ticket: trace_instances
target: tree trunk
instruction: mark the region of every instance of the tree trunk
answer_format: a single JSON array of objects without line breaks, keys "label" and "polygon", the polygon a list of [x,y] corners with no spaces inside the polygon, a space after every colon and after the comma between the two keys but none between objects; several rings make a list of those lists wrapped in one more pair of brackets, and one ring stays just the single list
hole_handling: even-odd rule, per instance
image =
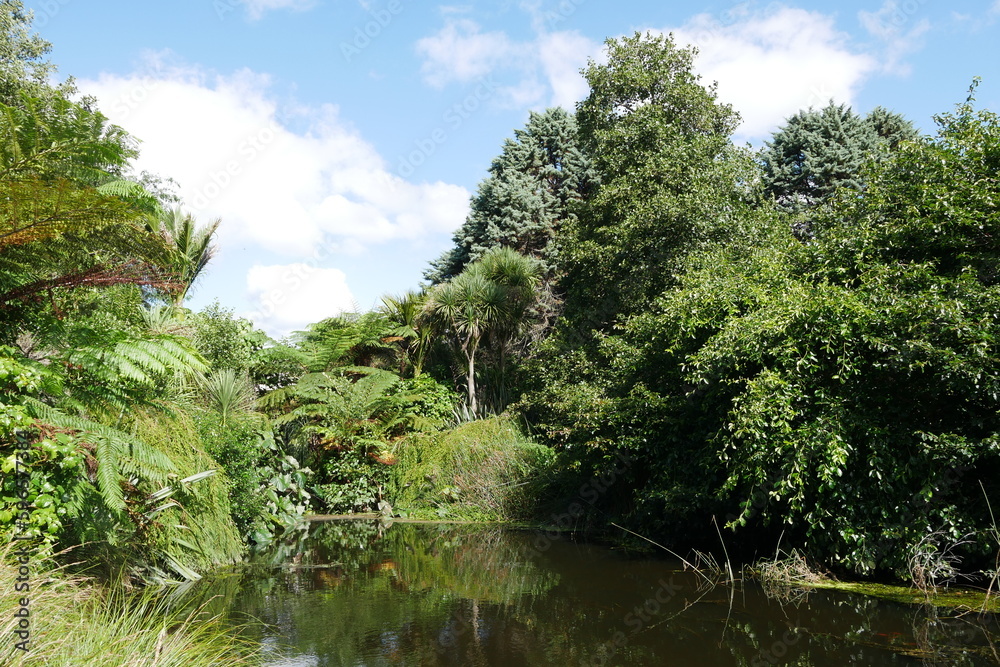
[{"label": "tree trunk", "polygon": [[474,352],[472,352],[468,357],[468,366],[467,383],[468,401],[471,413],[474,419],[477,415],[477,405],[475,381]]}]

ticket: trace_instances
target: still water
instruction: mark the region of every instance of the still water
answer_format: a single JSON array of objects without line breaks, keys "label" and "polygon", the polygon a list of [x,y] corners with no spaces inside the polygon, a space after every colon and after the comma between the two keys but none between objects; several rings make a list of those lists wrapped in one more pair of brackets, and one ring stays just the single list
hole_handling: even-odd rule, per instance
[{"label": "still water", "polygon": [[445,525],[339,521],[312,525],[308,535],[271,553],[265,560],[236,574],[214,580],[202,591],[240,620],[253,619],[245,632],[267,647],[270,667],[309,667],[401,665],[508,666],[583,665],[715,666],[1000,665],[1000,624],[995,616],[961,615],[838,592],[766,591],[753,582],[719,583],[686,569],[678,561],[633,555],[566,537],[477,525]]}]

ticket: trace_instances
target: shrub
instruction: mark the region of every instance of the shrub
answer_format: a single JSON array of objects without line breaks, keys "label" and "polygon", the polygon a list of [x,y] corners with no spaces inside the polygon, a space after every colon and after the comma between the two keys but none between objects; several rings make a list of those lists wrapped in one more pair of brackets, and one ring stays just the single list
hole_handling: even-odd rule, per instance
[{"label": "shrub", "polygon": [[392,470],[390,484],[391,496],[401,512],[438,517],[510,521],[531,519],[539,496],[547,481],[555,454],[550,448],[536,444],[524,436],[508,417],[498,417],[469,423],[441,433],[415,435],[398,442],[394,449],[399,462]]}]

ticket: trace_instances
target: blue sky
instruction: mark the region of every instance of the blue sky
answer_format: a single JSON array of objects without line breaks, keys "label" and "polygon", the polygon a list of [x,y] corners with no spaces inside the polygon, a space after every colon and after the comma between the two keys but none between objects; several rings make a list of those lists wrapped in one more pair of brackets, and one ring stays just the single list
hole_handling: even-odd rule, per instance
[{"label": "blue sky", "polygon": [[451,234],[465,219],[469,198],[505,139],[526,122],[529,111],[559,105],[570,108],[588,92],[578,70],[600,54],[604,39],[648,30],[674,33],[678,41],[699,46],[698,70],[745,118],[737,139],[759,146],[789,114],[834,99],[865,113],[878,104],[904,114],[926,132],[934,131],[931,117],[961,102],[974,75],[984,77],[978,100],[985,108],[1000,108],[1000,0],[851,0],[844,2],[731,2],[677,3],[586,0],[487,0],[448,5],[402,0],[179,0],[147,3],[94,0],[25,0],[39,33],[55,45],[51,56],[63,76],[75,76],[82,92],[98,97],[100,110],[143,142],[138,167],[175,179],[186,207],[202,220],[221,218],[219,254],[187,305],[198,310],[216,298],[278,337],[344,309],[370,309],[382,295],[416,287],[427,264],[449,246]]}]

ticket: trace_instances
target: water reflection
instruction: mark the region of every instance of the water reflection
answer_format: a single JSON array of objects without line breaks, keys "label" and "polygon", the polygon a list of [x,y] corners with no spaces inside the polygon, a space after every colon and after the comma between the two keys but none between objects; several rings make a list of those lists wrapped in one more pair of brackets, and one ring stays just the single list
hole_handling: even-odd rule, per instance
[{"label": "water reflection", "polygon": [[753,583],[711,586],[673,561],[636,557],[570,539],[538,540],[535,533],[477,526],[333,522],[314,525],[310,534],[283,547],[244,572],[210,583],[201,593],[235,613],[244,612],[261,621],[247,631],[272,649],[269,665],[293,666],[390,665],[666,665],[699,666],[986,665],[999,664],[997,641],[1000,631],[996,617],[942,615],[923,608],[835,592],[818,591],[793,601],[769,596]]}]

